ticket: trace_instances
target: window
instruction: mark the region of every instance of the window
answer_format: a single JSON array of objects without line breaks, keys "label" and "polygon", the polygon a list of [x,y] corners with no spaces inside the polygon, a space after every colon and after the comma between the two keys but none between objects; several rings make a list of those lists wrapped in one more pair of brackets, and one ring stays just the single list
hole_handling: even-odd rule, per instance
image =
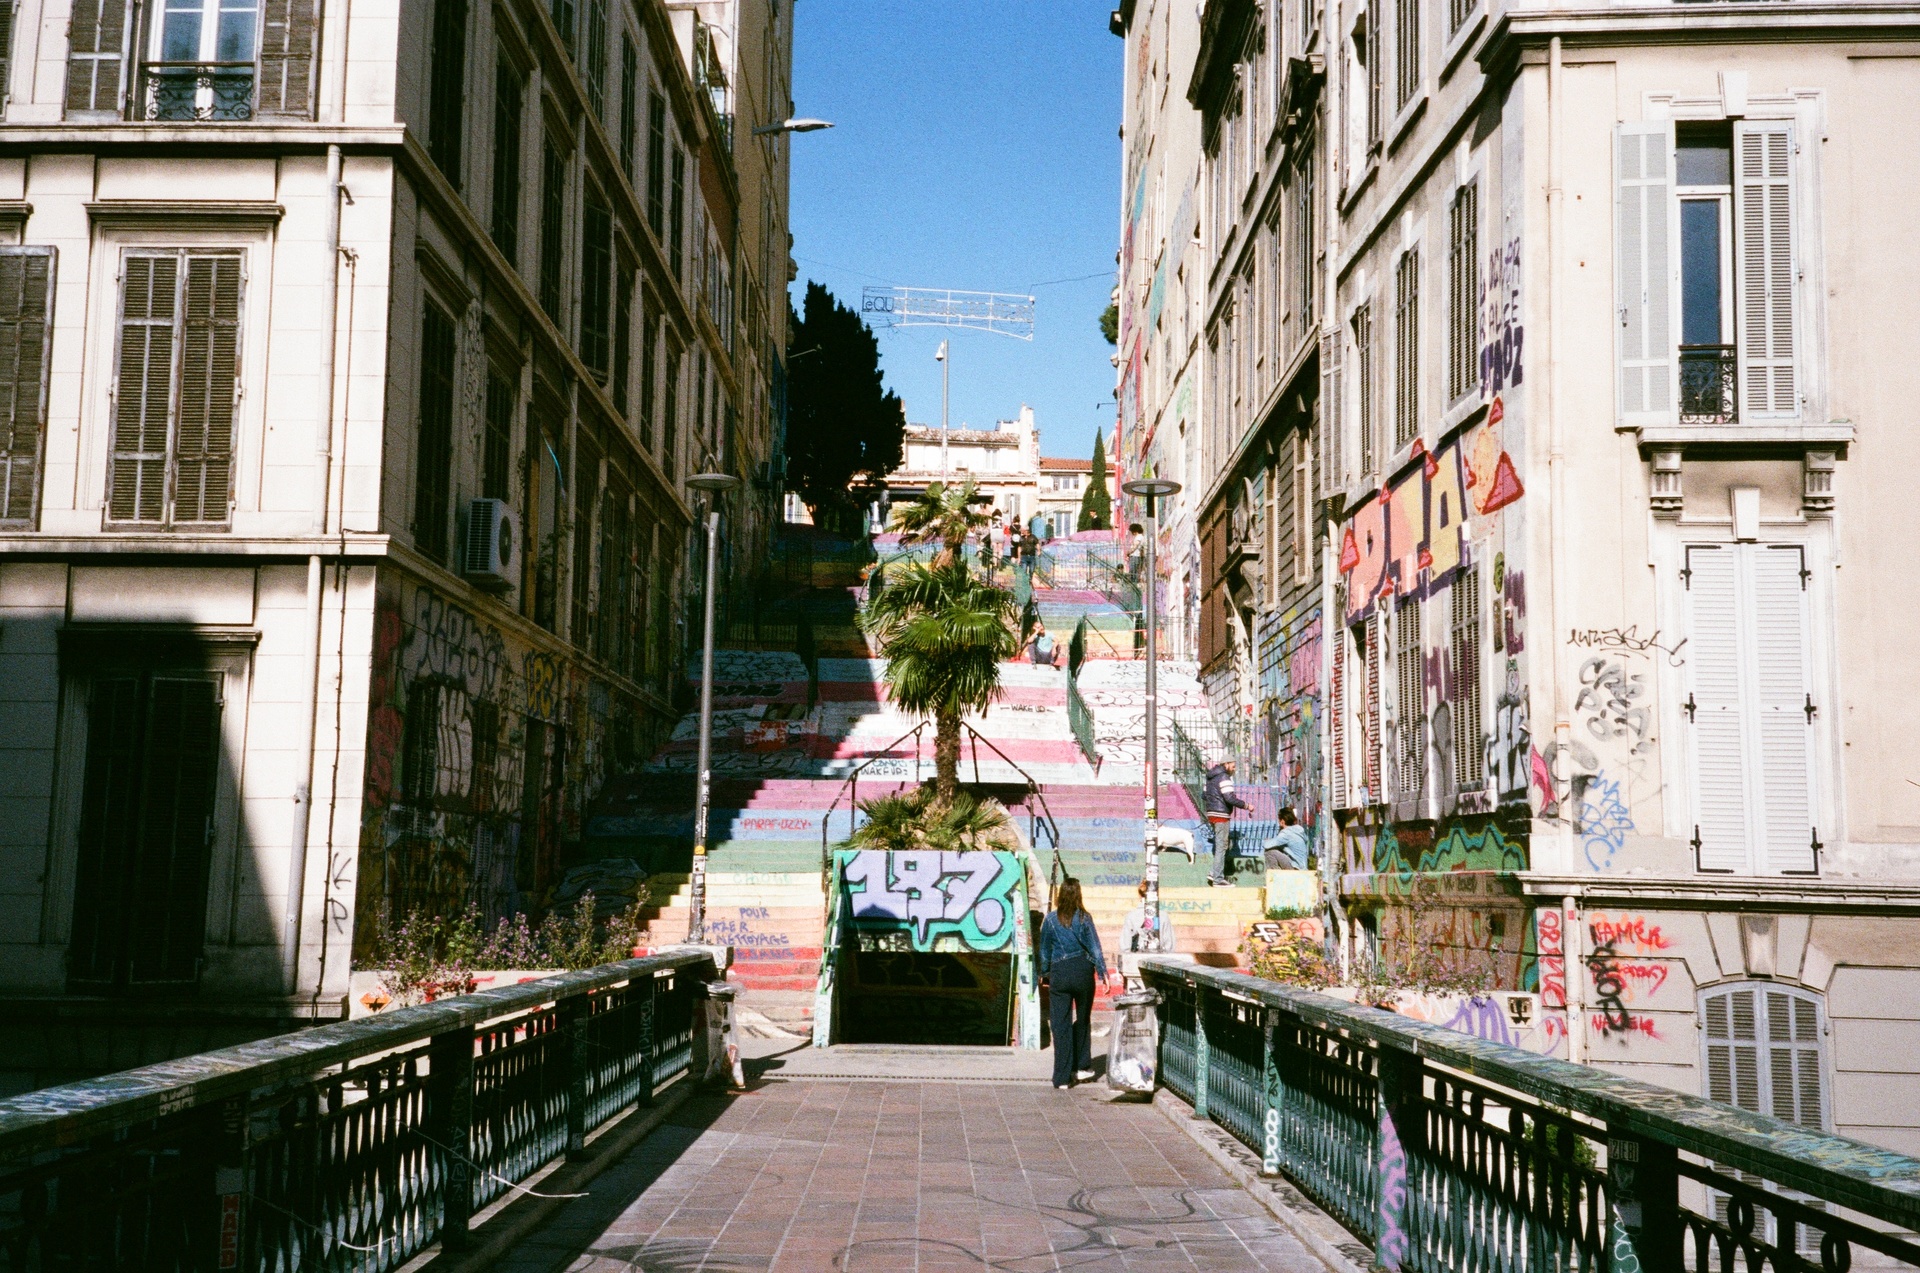
[{"label": "window", "polygon": [[1395,445],[1400,448],[1410,444],[1419,433],[1419,255],[1417,249],[1409,249],[1400,256],[1395,272]]},{"label": "window", "polygon": [[611,392],[615,408],[624,418],[629,412],[629,386],[633,337],[632,326],[632,301],[635,279],[634,269],[623,261],[618,268],[615,286],[612,382]]},{"label": "window", "polygon": [[1293,528],[1293,579],[1296,584],[1305,584],[1311,580],[1313,552],[1312,431],[1304,429],[1295,434],[1292,480]]},{"label": "window", "polygon": [[1452,690],[1450,708],[1455,791],[1462,793],[1481,789],[1485,784],[1481,694],[1481,608],[1479,578],[1476,568],[1467,565],[1458,573],[1449,591],[1451,611],[1450,652]]},{"label": "window", "polygon": [[1373,324],[1370,305],[1361,305],[1355,312],[1351,323],[1355,349],[1355,366],[1359,460],[1362,477],[1371,476],[1377,468],[1377,431],[1375,419],[1374,348]]},{"label": "window", "polygon": [[[1805,550],[1796,544],[1688,544],[1684,579],[1688,650],[1686,664],[1690,775],[1695,819],[1693,842],[1699,870],[1713,873],[1818,874],[1819,834],[1815,813],[1813,725],[1818,705],[1813,695]],[[1584,692],[1576,710],[1588,703]]]},{"label": "window", "polygon": [[1396,0],[1396,110],[1404,110],[1419,93],[1421,84],[1421,20],[1421,0]]},{"label": "window", "polygon": [[451,496],[452,445],[457,341],[454,320],[435,304],[428,301],[424,310],[421,333],[413,536],[421,552],[435,562],[446,565]]},{"label": "window", "polygon": [[527,531],[528,547],[532,557],[533,583],[530,607],[532,621],[549,631],[557,631],[560,602],[559,595],[565,488],[564,447],[559,435],[565,424],[566,410],[551,386],[542,384],[535,394],[536,421],[529,421],[530,442],[528,460],[530,526]]},{"label": "window", "polygon": [[1795,138],[1789,121],[1758,121],[1621,124],[1616,138],[1616,256],[1620,424],[1630,427],[1675,423],[1714,424],[1797,418],[1800,413],[1795,292],[1799,269],[1795,252]]},{"label": "window", "polygon": [[[1706,1097],[1816,1131],[1830,1128],[1830,1102],[1826,1094],[1825,1024],[1822,998],[1798,987],[1771,982],[1744,982],[1711,988],[1701,993],[1697,1019],[1703,1022],[1704,1090]],[[1818,1259],[1822,1235],[1815,1230],[1781,1233],[1778,1219],[1765,1211],[1756,1217],[1762,1239]],[[1726,1223],[1729,1198],[1715,1190],[1710,1195],[1716,1220]],[[1717,1163],[1722,1171],[1763,1189],[1764,1181]]]},{"label": "window", "polygon": [[631,613],[633,564],[632,521],[628,511],[632,493],[622,475],[611,473],[609,487],[601,509],[599,577],[596,600],[595,653],[600,660],[625,675],[629,672],[631,638],[636,627]]},{"label": "window", "polygon": [[118,115],[121,106],[128,0],[75,0],[68,23],[69,50],[66,77],[65,115],[70,118],[78,116]]},{"label": "window", "polygon": [[637,51],[630,33],[623,32],[621,39],[621,111],[619,136],[621,166],[630,184],[634,180],[638,137],[638,64]]},{"label": "window", "polygon": [[1362,18],[1363,24],[1361,50],[1366,78],[1365,111],[1366,141],[1369,151],[1380,144],[1382,132],[1383,52],[1380,45],[1379,8],[1388,0],[1366,0],[1367,6]]},{"label": "window", "polygon": [[583,362],[602,384],[606,383],[611,351],[612,227],[611,213],[599,192],[590,188],[583,208],[580,291],[580,353]]},{"label": "window", "polygon": [[549,0],[549,12],[563,47],[570,58],[574,56],[575,44],[575,0]]},{"label": "window", "polygon": [[1291,254],[1294,269],[1292,305],[1297,318],[1296,331],[1301,338],[1310,335],[1317,318],[1318,271],[1316,267],[1317,240],[1316,233],[1316,187],[1314,157],[1310,146],[1303,146],[1302,156],[1293,169],[1291,222],[1292,226]]},{"label": "window", "polygon": [[217,677],[181,671],[98,675],[84,682],[86,738],[78,832],[74,907],[68,959],[68,981],[74,989],[116,989],[189,984],[197,980],[205,939],[220,760],[221,683]]},{"label": "window", "polygon": [[521,146],[523,112],[521,79],[512,64],[503,58],[497,63],[492,172],[491,235],[510,264],[518,268],[518,231],[520,210]]},{"label": "window", "polygon": [[675,278],[683,280],[685,265],[686,170],[687,153],[676,145],[672,148],[671,169],[670,242],[668,246]]},{"label": "window", "polygon": [[665,150],[667,133],[664,97],[655,90],[649,96],[646,205],[648,222],[656,237],[664,243],[665,235],[664,213],[665,195]]},{"label": "window", "polygon": [[1477,0],[1449,0],[1448,6],[1449,24],[1448,30],[1450,36],[1459,31],[1465,24],[1476,5]]},{"label": "window", "polygon": [[54,248],[0,248],[0,526],[31,529],[36,519],[44,442],[49,345],[55,257]]},{"label": "window", "polygon": [[1448,401],[1457,400],[1478,387],[1479,326],[1478,221],[1477,184],[1471,183],[1459,188],[1451,204],[1449,246]]},{"label": "window", "polygon": [[663,410],[662,467],[669,481],[674,480],[678,471],[679,395],[683,361],[681,347],[670,335],[667,339],[666,358],[662,373],[664,381],[665,400]]},{"label": "window", "polygon": [[243,260],[240,251],[177,250],[127,252],[122,262],[121,312],[106,521],[119,526],[219,528],[228,522],[234,456]]},{"label": "window", "polygon": [[516,392],[513,382],[496,371],[490,371],[487,380],[482,461],[482,497],[503,500],[511,500],[510,479],[512,445]]},{"label": "window", "polygon": [[150,120],[245,120],[252,117],[261,14],[258,0],[163,0],[152,20],[140,94],[139,117]]},{"label": "window", "polygon": [[1394,647],[1396,682],[1395,718],[1396,730],[1396,793],[1402,800],[1418,796],[1422,789],[1424,762],[1424,662],[1422,644],[1422,623],[1423,603],[1417,598],[1403,601],[1394,613]]},{"label": "window", "polygon": [[572,602],[569,637],[575,646],[584,650],[595,649],[593,598],[594,552],[598,530],[595,515],[600,502],[601,480],[601,454],[584,422],[576,434],[573,468],[573,503],[571,511],[571,558],[570,583]]},{"label": "window", "polygon": [[465,45],[467,21],[467,0],[434,0],[433,25],[427,128],[429,153],[438,169],[457,190],[461,185],[461,147],[465,126]]},{"label": "window", "polygon": [[1377,606],[1363,624],[1362,647],[1364,666],[1364,687],[1362,761],[1368,803],[1378,804],[1385,802],[1385,787],[1383,779],[1382,714],[1385,651],[1382,631],[1385,607]]},{"label": "window", "polygon": [[587,92],[590,110],[594,117],[604,121],[605,82],[607,67],[607,14],[605,0],[587,0],[585,15],[583,80]]},{"label": "window", "polygon": [[653,316],[657,307],[648,294],[643,293],[640,320],[641,333],[640,348],[640,394],[639,409],[636,414],[641,448],[650,450],[653,444],[654,420],[657,408],[656,381],[657,351]]},{"label": "window", "polygon": [[566,155],[549,135],[543,149],[542,174],[539,279],[539,299],[541,305],[556,324],[563,324],[564,248],[567,169]]}]

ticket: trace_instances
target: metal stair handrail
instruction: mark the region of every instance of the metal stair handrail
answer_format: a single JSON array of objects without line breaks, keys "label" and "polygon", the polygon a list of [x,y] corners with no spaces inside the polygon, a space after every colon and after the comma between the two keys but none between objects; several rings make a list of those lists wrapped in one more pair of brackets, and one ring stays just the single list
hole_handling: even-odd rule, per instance
[{"label": "metal stair handrail", "polygon": [[1041,815],[1055,849],[1061,842],[1058,826],[1036,779],[964,719],[959,725],[974,739],[975,784],[980,784],[978,746],[983,741],[991,751],[1011,767],[1027,784],[1029,800],[1038,802],[1040,813],[1034,814],[1030,802],[1030,839],[1037,839]]},{"label": "metal stair handrail", "polygon": [[850,813],[850,835],[853,829],[851,818],[857,810],[857,782],[862,772],[873,764],[886,759],[893,759],[892,751],[908,738],[915,739],[915,783],[920,782],[921,752],[920,736],[930,723],[924,720],[889,744],[879,754],[871,755],[852,770],[823,815],[822,824],[822,862],[823,878],[831,874],[831,856],[829,847],[831,815],[851,790]]}]

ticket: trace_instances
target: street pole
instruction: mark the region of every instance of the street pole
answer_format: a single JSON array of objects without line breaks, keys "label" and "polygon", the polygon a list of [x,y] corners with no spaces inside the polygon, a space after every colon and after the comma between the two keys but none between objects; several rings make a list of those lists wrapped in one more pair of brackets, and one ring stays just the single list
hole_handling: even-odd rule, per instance
[{"label": "street pole", "polygon": [[950,365],[949,342],[943,340],[936,355],[937,360],[942,364],[943,386],[942,395],[942,448],[941,457],[943,481],[947,479],[950,471],[948,450]]},{"label": "street pole", "polygon": [[1148,477],[1124,483],[1122,489],[1126,493],[1145,498],[1147,510],[1146,546],[1143,560],[1142,603],[1145,614],[1145,746],[1144,839],[1145,855],[1144,878],[1147,888],[1144,904],[1145,915],[1157,948],[1162,940],[1158,821],[1159,766],[1158,761],[1157,644],[1157,557],[1158,499],[1177,493],[1181,488],[1175,481]]},{"label": "street pole", "polygon": [[687,480],[688,487],[709,493],[710,502],[707,523],[707,549],[705,566],[704,619],[698,741],[694,841],[689,886],[689,944],[705,945],[704,918],[711,775],[712,706],[717,549],[720,523],[719,496],[739,484],[739,478],[724,474],[697,474]]}]

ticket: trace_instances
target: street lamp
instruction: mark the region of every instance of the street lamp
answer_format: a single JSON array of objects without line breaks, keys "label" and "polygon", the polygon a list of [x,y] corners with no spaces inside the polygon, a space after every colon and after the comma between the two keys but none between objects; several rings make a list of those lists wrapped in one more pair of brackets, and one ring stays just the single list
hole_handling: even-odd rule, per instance
[{"label": "street lamp", "polygon": [[948,454],[948,416],[950,363],[948,342],[943,339],[934,357],[942,366],[943,385],[942,396],[941,453],[942,475],[943,481],[947,479],[949,471]]},{"label": "street lamp", "polygon": [[704,624],[698,739],[694,846],[690,879],[689,944],[705,944],[704,915],[710,786],[712,701],[716,567],[721,497],[741,484],[739,477],[721,473],[701,473],[688,477],[686,486],[709,495],[705,573]]},{"label": "street lamp", "polygon": [[1147,523],[1142,592],[1146,635],[1145,719],[1145,880],[1148,890],[1143,904],[1156,946],[1162,941],[1157,800],[1158,791],[1157,650],[1157,594],[1155,557],[1158,525],[1158,499],[1179,493],[1181,485],[1169,479],[1143,478],[1122,483],[1123,493],[1146,499]]},{"label": "street lamp", "polygon": [[833,128],[832,122],[810,118],[790,118],[776,123],[754,128],[752,132],[754,136],[765,136],[786,133],[801,133]]}]

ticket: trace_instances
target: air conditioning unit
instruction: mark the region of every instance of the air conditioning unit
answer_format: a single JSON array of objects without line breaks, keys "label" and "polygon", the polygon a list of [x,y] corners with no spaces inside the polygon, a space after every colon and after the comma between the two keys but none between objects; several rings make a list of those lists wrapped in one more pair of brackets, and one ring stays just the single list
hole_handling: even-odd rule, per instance
[{"label": "air conditioning unit", "polygon": [[519,569],[520,531],[517,516],[504,501],[487,498],[471,500],[468,509],[462,568],[464,575],[479,586],[496,590],[505,590],[514,586],[516,573]]}]

